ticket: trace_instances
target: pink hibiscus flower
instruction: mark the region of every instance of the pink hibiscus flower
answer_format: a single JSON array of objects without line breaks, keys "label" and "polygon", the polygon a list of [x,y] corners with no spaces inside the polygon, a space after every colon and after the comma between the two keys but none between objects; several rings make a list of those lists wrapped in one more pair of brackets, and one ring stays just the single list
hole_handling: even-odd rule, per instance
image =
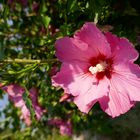
[{"label": "pink hibiscus flower", "polygon": [[72,134],[72,125],[70,121],[64,121],[60,119],[52,119],[48,121],[48,124],[54,126],[58,127],[59,129],[60,134],[62,135],[66,135],[71,136]]},{"label": "pink hibiscus flower", "polygon": [[65,102],[63,101],[72,102],[73,100],[73,96],[70,94],[64,93],[61,97],[59,101],[60,102]]},{"label": "pink hibiscus flower", "polygon": [[35,111],[36,116],[37,120],[40,120],[44,112],[45,114],[46,110],[42,108],[39,104],[38,99],[38,92],[37,88],[33,87],[32,87],[29,92],[30,92],[30,97],[32,101],[32,104],[33,108]]},{"label": "pink hibiscus flower", "polygon": [[74,96],[74,102],[83,113],[88,113],[95,103],[99,102],[102,109],[110,116],[115,117],[128,111],[134,105],[135,101],[140,101],[140,70],[139,66],[133,63],[138,57],[138,52],[134,49],[132,44],[125,38],[119,38],[111,33],[109,32],[104,34],[92,23],[85,23],[81,30],[76,32],[73,38],[67,37],[57,40],[55,45],[56,49],[56,55],[58,59],[62,62],[61,70],[56,75],[52,77],[52,84],[57,87],[58,86],[62,87],[67,94]]},{"label": "pink hibiscus flower", "polygon": [[[8,93],[9,97],[10,100],[14,103],[15,107],[17,107],[21,109],[21,114],[20,118],[23,119],[26,124],[26,125],[30,126],[28,125],[31,125],[31,115],[29,110],[26,105],[24,100],[23,99],[23,94],[25,91],[25,89],[19,85],[17,84],[13,84],[6,86],[2,87],[3,90]],[[42,109],[43,108],[39,105],[37,97],[38,93],[37,89],[33,87],[34,88],[31,88],[29,92],[30,92],[30,96],[32,103],[33,109],[34,109],[37,120],[40,120],[41,118],[41,117],[45,111],[46,110]]]}]

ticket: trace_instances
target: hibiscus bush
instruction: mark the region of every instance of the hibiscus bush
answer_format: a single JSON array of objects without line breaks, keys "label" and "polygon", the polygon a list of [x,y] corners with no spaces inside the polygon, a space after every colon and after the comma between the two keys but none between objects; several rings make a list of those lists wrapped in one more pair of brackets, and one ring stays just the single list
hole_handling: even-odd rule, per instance
[{"label": "hibiscus bush", "polygon": [[140,116],[140,66],[139,54],[140,40],[140,2],[135,0],[85,0],[81,1],[75,0],[9,0],[5,1],[0,0],[0,98],[0,139],[5,140],[11,139],[16,140],[21,140],[25,139],[30,140],[50,140],[54,139],[63,140],[68,140],[85,137],[83,139],[120,139],[124,140],[129,139],[140,139],[140,128],[139,124]]}]

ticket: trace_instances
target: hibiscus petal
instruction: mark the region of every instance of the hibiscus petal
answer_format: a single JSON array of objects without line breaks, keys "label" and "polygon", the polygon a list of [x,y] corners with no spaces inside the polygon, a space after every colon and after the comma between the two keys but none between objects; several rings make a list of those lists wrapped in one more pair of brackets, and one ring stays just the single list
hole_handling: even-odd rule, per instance
[{"label": "hibiscus petal", "polygon": [[114,35],[109,32],[107,33],[105,34],[107,35],[105,35],[110,45],[112,53],[112,55],[114,59],[114,63],[118,64],[130,61],[133,62],[137,59],[139,54],[138,53],[134,48],[132,44],[125,38],[120,38]]},{"label": "hibiscus petal", "polygon": [[140,101],[140,91],[139,93],[140,89],[140,69],[138,65],[130,63],[129,63],[125,65],[118,65],[115,67],[115,71],[117,75],[116,78],[116,79],[119,83],[118,88],[119,89],[123,91],[123,90],[127,91],[127,95],[128,94],[131,101]]},{"label": "hibiscus petal", "polygon": [[26,125],[29,126],[31,125],[30,113],[27,107],[24,105],[21,109],[22,114],[21,115],[21,119],[23,119]]},{"label": "hibiscus petal", "polygon": [[60,72],[59,72],[54,76],[52,78],[52,82],[53,86],[58,86],[62,87],[65,91],[67,93],[69,93],[73,95],[73,96],[77,96],[77,95],[85,93],[90,87],[91,85],[92,87],[93,82],[96,82],[95,79],[96,78],[89,73],[83,71],[87,70],[87,66],[86,65],[82,63],[78,63],[78,65],[73,63],[71,66],[71,64],[63,63],[62,67],[61,68]]},{"label": "hibiscus petal", "polygon": [[40,120],[42,116],[45,111],[45,110],[40,107],[38,103],[37,105],[34,106],[36,117],[39,121]]},{"label": "hibiscus petal", "polygon": [[134,102],[130,101],[130,100],[126,93],[122,93],[117,91],[113,88],[111,88],[110,91],[108,99],[106,97],[106,99],[104,98],[100,99],[99,103],[100,103],[102,109],[109,115],[113,117],[113,118],[125,113],[134,105]]},{"label": "hibiscus petal", "polygon": [[94,52],[88,49],[88,45],[85,43],[77,39],[70,38],[68,37],[64,37],[64,38],[57,40],[55,45],[56,49],[56,55],[58,59],[62,62],[67,62],[71,63],[73,61],[84,61],[88,62],[88,61],[92,56],[93,58]]},{"label": "hibiscus petal", "polygon": [[111,52],[114,54],[117,48],[117,46],[119,42],[119,40],[120,38],[110,32],[106,32],[108,33],[105,33],[105,36],[107,40],[110,45],[111,49]]},{"label": "hibiscus petal", "polygon": [[30,97],[32,101],[33,105],[34,104],[38,103],[38,92],[37,88],[33,87],[29,90],[30,94]]},{"label": "hibiscus petal", "polygon": [[4,91],[8,93],[11,97],[16,97],[14,96],[18,97],[16,96],[22,96],[22,95],[24,92],[24,87],[23,89],[20,85],[16,84],[12,84],[7,86],[6,86],[2,88]]},{"label": "hibiscus petal", "polygon": [[21,98],[23,97],[14,97],[16,98],[10,97],[10,99],[14,104],[16,107],[21,107],[25,105],[25,103],[23,99]]},{"label": "hibiscus petal", "polygon": [[36,117],[39,121],[40,120],[44,112],[46,112],[45,109],[43,109],[40,105],[38,101],[38,89],[34,87],[33,87],[29,90],[30,93],[30,97],[32,101],[32,105],[36,115]]},{"label": "hibiscus petal", "polygon": [[91,88],[86,92],[85,93],[85,94],[80,95],[74,98],[74,101],[76,105],[77,105],[80,110],[81,111],[85,113],[88,113],[89,111],[96,102],[101,98],[108,96],[109,90],[109,80],[107,78],[103,78],[105,79],[100,80],[98,84],[93,84]]},{"label": "hibiscus petal", "polygon": [[111,51],[108,43],[103,33],[97,28],[95,24],[88,22],[86,23],[85,23],[80,31],[76,32],[74,38],[81,40],[89,45],[88,49],[91,50],[91,48],[94,53],[95,51],[96,56],[94,56],[92,57],[97,57],[97,56],[98,55],[101,54],[106,56],[110,56],[111,55]]},{"label": "hibiscus petal", "polygon": [[64,93],[61,97],[59,101],[59,102],[70,101],[72,100],[72,96],[70,94],[66,93]]},{"label": "hibiscus petal", "polygon": [[[113,117],[120,116],[118,115],[123,114],[127,112],[134,104],[134,100],[135,102],[134,97],[136,97],[135,99],[140,100],[140,94],[138,95],[140,87],[140,86],[138,87],[134,87],[134,85],[130,83],[129,82],[130,79],[124,79],[125,76],[117,74],[113,74],[111,79],[110,82],[110,91],[108,99],[110,100],[106,101],[104,99],[100,99],[100,102],[99,100],[102,109],[108,114]],[[134,99],[132,100],[131,98],[133,98]],[[137,88],[137,90],[135,89]],[[131,96],[132,94],[132,97]]]},{"label": "hibiscus petal", "polygon": [[[74,102],[77,106],[80,111],[84,113],[88,113],[96,102],[97,102],[97,99],[94,100],[90,102],[87,101],[89,100],[85,98],[89,96],[87,96],[88,92],[87,94],[85,93],[87,95],[80,96],[80,95],[74,98]],[[93,91],[92,92],[94,95]],[[90,96],[91,98],[91,95]]]},{"label": "hibiscus petal", "polygon": [[60,125],[60,134],[62,135],[66,135],[71,136],[72,134],[72,126],[70,122],[62,122],[64,123]]}]

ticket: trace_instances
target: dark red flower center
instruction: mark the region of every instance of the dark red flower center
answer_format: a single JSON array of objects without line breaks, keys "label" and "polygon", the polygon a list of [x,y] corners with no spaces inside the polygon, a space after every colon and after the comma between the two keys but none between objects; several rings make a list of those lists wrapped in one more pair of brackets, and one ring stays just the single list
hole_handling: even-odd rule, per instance
[{"label": "dark red flower center", "polygon": [[111,78],[112,70],[112,66],[113,62],[112,58],[106,58],[105,56],[101,55],[97,56],[99,57],[93,57],[92,60],[91,58],[89,62],[91,65],[88,70],[89,70],[90,73],[97,76],[95,77],[99,80],[103,78],[105,76],[109,79]]}]

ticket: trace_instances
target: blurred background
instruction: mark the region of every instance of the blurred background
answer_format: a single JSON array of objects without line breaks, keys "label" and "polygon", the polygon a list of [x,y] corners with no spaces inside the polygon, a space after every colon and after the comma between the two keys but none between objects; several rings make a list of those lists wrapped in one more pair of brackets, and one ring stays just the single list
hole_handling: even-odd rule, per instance
[{"label": "blurred background", "polygon": [[[127,113],[114,119],[108,116],[103,112],[97,103],[87,115],[82,114],[72,102],[59,102],[60,99],[63,94],[63,90],[58,88],[57,89],[51,86],[51,76],[55,74],[59,69],[61,63],[55,60],[55,52],[54,45],[56,40],[65,36],[72,36],[76,30],[80,28],[86,21],[97,22],[97,26],[104,32],[110,31],[119,36],[128,38],[134,45],[136,49],[140,52],[140,0],[60,0],[0,0],[0,89],[0,140],[119,140],[140,140],[140,105],[139,103]],[[8,93],[2,87],[5,85],[15,84],[15,83],[25,88],[23,99],[30,113],[31,124],[27,125],[26,120],[21,118],[23,112],[10,97]],[[34,86],[37,90],[37,106],[39,106],[42,118],[36,119],[36,113],[34,110],[33,102],[29,95],[29,90]],[[33,62],[29,63],[17,63],[12,60],[17,59],[41,60],[42,63]],[[136,63],[140,64],[139,58]],[[9,62],[3,60],[11,60]],[[45,60],[50,60],[49,62]]]}]

